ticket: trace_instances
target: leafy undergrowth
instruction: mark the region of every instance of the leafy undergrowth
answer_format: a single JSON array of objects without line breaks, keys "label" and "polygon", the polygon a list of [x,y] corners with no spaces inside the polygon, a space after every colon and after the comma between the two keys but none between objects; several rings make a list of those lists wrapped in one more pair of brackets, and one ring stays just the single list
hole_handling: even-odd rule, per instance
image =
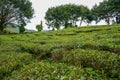
[{"label": "leafy undergrowth", "polygon": [[112,25],[110,26],[99,26],[95,27],[95,26],[79,28],[70,28],[62,30],[47,32],[40,32],[21,34],[0,35],[0,78],[4,80],[20,80],[46,80],[44,79],[53,80],[79,80],[77,79],[84,80],[119,80],[120,78],[120,25]]}]

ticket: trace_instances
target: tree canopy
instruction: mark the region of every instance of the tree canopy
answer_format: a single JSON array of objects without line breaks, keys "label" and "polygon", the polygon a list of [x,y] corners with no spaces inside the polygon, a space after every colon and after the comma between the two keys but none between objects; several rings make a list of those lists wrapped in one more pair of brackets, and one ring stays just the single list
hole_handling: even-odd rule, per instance
[{"label": "tree canopy", "polygon": [[120,1],[118,0],[104,0],[102,3],[101,1],[99,5],[94,5],[94,8],[93,6],[92,11],[94,16],[94,20],[97,22],[102,21],[100,20],[104,20],[108,23],[106,24],[110,24],[110,20],[114,21],[111,23],[115,23],[114,22],[118,24],[119,22],[120,24]]},{"label": "tree canopy", "polygon": [[64,26],[64,28],[66,28],[72,26],[76,26],[76,24],[79,20],[80,24],[79,26],[81,26],[82,22],[84,22],[88,24],[92,22],[93,20],[97,22],[95,23],[101,22],[99,21],[104,20],[108,25],[111,24],[116,23],[116,24],[120,23],[120,1],[118,0],[104,0],[104,1],[99,3],[98,5],[96,4],[94,5],[92,9],[88,9],[86,6],[80,5],[70,4],[62,5],[55,7],[49,8],[47,12],[46,13],[45,18],[47,22],[47,24],[50,28],[51,27],[58,29],[61,27],[59,26]]},{"label": "tree canopy", "polygon": [[68,4],[65,5],[63,5],[55,7],[49,8],[47,12],[46,13],[45,20],[46,18],[47,24],[47,25],[52,27],[55,28],[59,29],[61,25],[62,27],[63,25],[66,29],[70,23],[71,24],[73,25],[71,26],[76,26],[76,22],[79,21],[80,21],[80,26],[84,20],[85,21],[87,17],[86,16],[88,13],[89,15],[89,9],[86,7],[82,5]]},{"label": "tree canopy", "polygon": [[33,16],[34,12],[34,11],[32,7],[32,3],[28,0],[0,0],[0,32],[4,32],[3,31],[7,24],[11,23],[15,23],[19,25],[26,25],[27,21],[28,23]]}]

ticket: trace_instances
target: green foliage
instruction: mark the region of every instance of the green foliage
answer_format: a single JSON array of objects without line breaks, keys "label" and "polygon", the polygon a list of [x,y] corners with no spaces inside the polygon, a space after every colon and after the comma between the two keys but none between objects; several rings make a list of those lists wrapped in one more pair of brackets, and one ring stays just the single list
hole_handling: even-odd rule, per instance
[{"label": "green foliage", "polygon": [[[45,18],[47,22],[47,24],[48,26],[53,28],[60,29],[61,26],[64,26],[64,28],[70,27],[69,24],[70,23],[73,25],[71,26],[76,26],[77,21],[80,21],[80,24],[82,24],[82,22],[86,20],[86,18],[87,20],[88,18],[87,23],[88,23],[88,20],[91,21],[89,23],[92,21],[90,18],[92,16],[87,14],[89,13],[89,9],[85,6],[81,5],[69,4],[65,4],[67,5],[63,5],[55,7],[49,8],[47,12],[46,13]],[[87,17],[87,15],[88,15],[90,17]]]},{"label": "green foliage", "polygon": [[20,69],[24,66],[29,64],[31,61],[32,60],[34,60],[32,56],[30,54],[26,53],[16,53],[13,52],[9,53],[0,53],[0,79],[4,79],[6,77],[10,76],[12,72],[16,71],[14,70],[19,70]]},{"label": "green foliage", "polygon": [[38,62],[24,66],[23,68],[18,71],[20,72],[13,72],[12,75],[14,75],[5,79],[16,79],[14,80],[18,79],[17,80],[21,79],[24,80],[28,79],[39,80],[46,80],[44,79],[53,80],[67,80],[71,79],[69,80],[76,79],[88,79],[92,80],[97,79],[106,79],[106,76],[101,76],[97,73],[100,73],[97,71],[93,71],[93,69],[88,68],[84,70],[79,67],[72,66],[68,66],[62,63],[51,63],[44,61],[40,61],[42,62]]},{"label": "green foliage", "polygon": [[99,5],[95,5],[92,9],[92,11],[94,15],[92,16],[94,16],[94,20],[97,22],[102,21],[100,20],[105,20],[107,24],[110,24],[110,20],[112,20],[112,23],[118,23],[116,24],[120,23],[120,10],[118,8],[120,7],[120,3],[119,0],[104,0],[102,3],[101,1]]},{"label": "green foliage", "polygon": [[40,24],[41,25],[37,25],[36,28],[38,31],[41,31],[43,26]]},{"label": "green foliage", "polygon": [[94,17],[91,11],[90,10],[88,14],[87,12],[87,15],[85,17],[85,22],[87,22],[89,26],[89,24],[94,20]]},{"label": "green foliage", "polygon": [[33,12],[32,3],[28,0],[16,0],[18,1],[12,0],[0,0],[0,32],[3,32],[4,29],[7,24],[12,23],[17,23],[18,25],[23,24],[29,22],[30,18],[31,19],[33,15],[34,10]]},{"label": "green foliage", "polygon": [[[110,77],[116,78],[115,77],[119,76],[119,68],[118,68],[120,63],[119,62],[120,57],[117,56],[113,54],[112,56],[111,53],[106,52],[102,51],[90,50],[83,50],[77,49],[72,51],[71,51],[65,54],[63,54],[63,58],[62,59],[64,63],[71,64],[78,66],[82,65],[84,67],[91,67],[98,70],[104,70],[106,74]],[[111,72],[113,71],[112,70],[116,71],[116,72],[115,74]]]},{"label": "green foliage", "polygon": [[74,27],[61,30],[48,32],[39,32],[22,34],[0,35],[0,79],[6,80],[13,79],[17,80],[22,79],[22,80],[31,79],[51,79],[61,79],[65,80],[72,79],[78,79],[85,80],[83,79],[94,80],[119,80],[120,78],[119,69],[120,69],[119,65],[120,65],[120,25],[116,25],[106,26],[102,25],[104,26],[96,26],[77,28],[79,27],[73,28]]},{"label": "green foliage", "polygon": [[42,20],[40,24],[41,25],[36,25],[36,29],[39,31],[42,31],[43,27]]},{"label": "green foliage", "polygon": [[25,30],[24,25],[21,25],[19,28],[19,32],[22,33],[24,33]]}]

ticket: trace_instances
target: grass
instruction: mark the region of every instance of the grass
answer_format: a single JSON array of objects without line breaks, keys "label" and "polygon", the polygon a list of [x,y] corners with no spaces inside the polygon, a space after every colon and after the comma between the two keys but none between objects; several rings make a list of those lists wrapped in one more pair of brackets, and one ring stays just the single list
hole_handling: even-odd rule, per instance
[{"label": "grass", "polygon": [[56,31],[46,32],[39,32],[20,34],[12,34],[0,35],[0,79],[5,80],[35,80],[46,80],[44,79],[53,80],[104,80],[119,80],[120,78],[120,25],[113,25],[109,26],[96,26],[77,28],[70,28]]}]

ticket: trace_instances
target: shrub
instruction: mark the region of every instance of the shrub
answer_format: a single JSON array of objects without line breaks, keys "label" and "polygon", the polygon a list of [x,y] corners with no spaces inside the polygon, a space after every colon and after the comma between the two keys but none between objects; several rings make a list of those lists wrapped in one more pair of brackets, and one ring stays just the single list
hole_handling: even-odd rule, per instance
[{"label": "shrub", "polygon": [[30,60],[34,60],[32,56],[30,54],[26,53],[4,53],[3,55],[3,52],[0,56],[1,60],[0,58],[0,79],[4,79],[6,77],[10,76],[12,72],[16,71],[14,70],[19,70],[21,68],[25,65],[27,65],[32,61]]},{"label": "shrub", "polygon": [[38,62],[34,63],[24,66],[25,67],[19,70],[20,71],[14,72],[11,74],[13,75],[7,78],[5,78],[9,80],[12,79],[17,80],[21,79],[24,80],[28,79],[39,80],[46,80],[44,79],[53,80],[75,80],[79,79],[84,80],[86,79],[89,80],[93,79],[91,80],[98,79],[107,79],[106,76],[102,75],[103,76],[100,76],[98,71],[94,71],[94,70],[89,68],[85,69],[86,70],[79,68],[81,67],[69,66],[68,66],[62,63],[50,63],[42,61],[43,62]]}]

